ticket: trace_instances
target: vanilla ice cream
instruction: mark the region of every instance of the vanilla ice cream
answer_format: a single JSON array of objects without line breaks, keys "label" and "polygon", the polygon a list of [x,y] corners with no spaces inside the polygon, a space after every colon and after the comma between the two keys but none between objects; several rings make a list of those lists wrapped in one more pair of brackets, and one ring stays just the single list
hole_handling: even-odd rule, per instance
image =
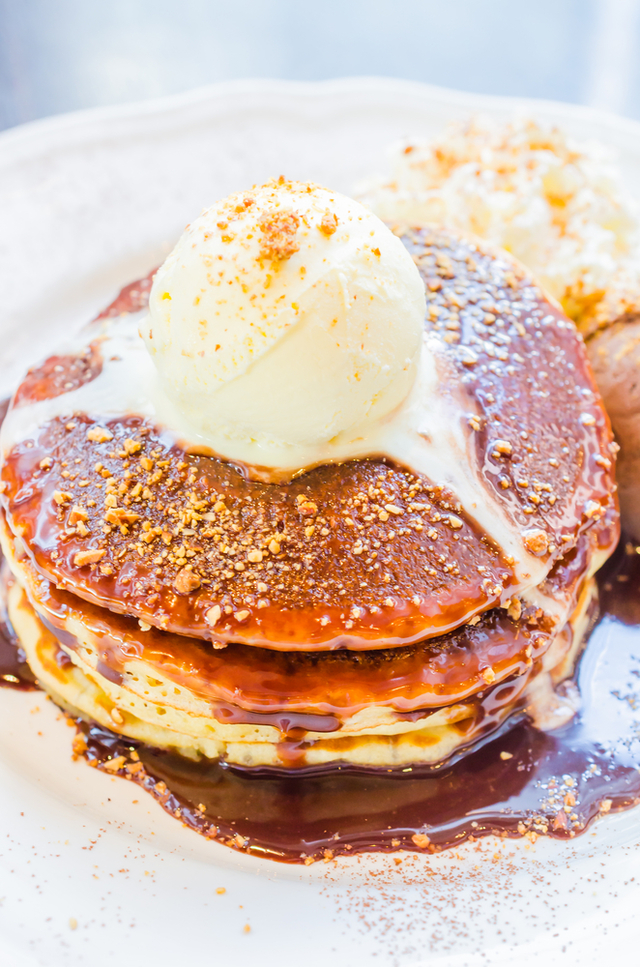
[{"label": "vanilla ice cream", "polygon": [[226,198],[202,213],[186,230],[156,276],[150,299],[150,313],[140,329],[166,393],[183,415],[221,456],[265,467],[302,467],[331,458],[333,441],[341,449],[348,440],[360,438],[402,404],[413,386],[422,343],[425,311],[424,287],[417,269],[401,241],[375,215],[353,200],[317,185],[279,180]]}]

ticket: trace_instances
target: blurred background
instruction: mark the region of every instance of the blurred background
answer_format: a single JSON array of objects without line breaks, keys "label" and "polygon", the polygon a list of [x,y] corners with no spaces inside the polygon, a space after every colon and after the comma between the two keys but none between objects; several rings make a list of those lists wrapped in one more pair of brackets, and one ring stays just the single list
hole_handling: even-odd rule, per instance
[{"label": "blurred background", "polygon": [[0,0],[0,129],[52,114],[161,96],[222,80],[255,77],[313,80],[358,75],[393,76],[477,92],[557,99],[587,104],[640,119],[640,0],[322,0],[312,3],[307,0]]}]

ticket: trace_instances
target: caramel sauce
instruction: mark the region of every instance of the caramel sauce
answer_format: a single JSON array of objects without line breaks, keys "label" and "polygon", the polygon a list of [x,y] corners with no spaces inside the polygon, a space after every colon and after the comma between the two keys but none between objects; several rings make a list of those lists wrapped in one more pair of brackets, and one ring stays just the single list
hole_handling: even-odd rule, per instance
[{"label": "caramel sauce", "polygon": [[[233,708],[233,722],[258,723],[260,714],[264,725],[296,716],[297,726],[312,731],[333,731],[332,726],[320,724],[323,716],[343,722],[367,707],[387,707],[401,717],[452,704],[484,689],[488,678],[497,682],[523,674],[547,649],[555,631],[548,617],[533,607],[524,607],[517,620],[502,609],[494,609],[450,634],[408,646],[364,652],[343,650],[331,652],[285,652],[233,644],[219,650],[198,639],[161,632],[152,627],[143,632],[136,620],[81,601],[72,593],[49,583],[23,558],[15,564],[22,573],[32,603],[44,624],[71,651],[83,648],[69,628],[75,627],[85,646],[93,652],[99,674],[120,685],[128,663],[139,659],[147,666],[150,676],[166,679],[209,702],[219,721],[228,721]],[[577,545],[551,571],[544,592],[558,601],[567,599],[572,612],[590,562],[589,535],[583,535]],[[314,725],[303,724],[311,714]]]},{"label": "caramel sauce", "polygon": [[[587,524],[585,509],[588,500],[604,509],[614,504],[610,423],[592,375],[586,352],[573,324],[558,305],[549,301],[521,265],[504,253],[498,257],[480,242],[470,243],[445,230],[426,228],[408,232],[401,237],[426,283],[428,327],[443,335],[458,382],[465,387],[471,410],[476,413],[475,447],[477,464],[486,483],[496,492],[501,503],[521,527],[542,527],[556,544]],[[600,513],[594,505],[588,512]],[[454,286],[458,299],[451,298]]]},{"label": "caramel sauce", "polygon": [[[526,687],[530,680],[541,672],[541,662],[532,663],[524,670],[474,695],[462,703],[441,709],[451,714],[447,727],[457,731],[462,741],[451,761],[457,760],[470,748],[478,745],[489,736],[497,732],[508,717],[517,719],[527,703]],[[278,744],[278,755],[283,764],[304,774],[310,768],[304,764],[306,752],[313,747],[322,747],[324,740],[307,736],[310,726],[305,723],[305,717],[281,719],[284,727],[281,740]],[[362,740],[360,736],[346,734],[341,738],[332,738],[327,744],[332,754],[341,753],[346,754],[359,747]],[[437,730],[412,733],[411,741],[416,748],[428,748],[440,741]],[[398,713],[396,718],[419,721],[435,709],[405,713]],[[407,737],[401,733],[388,735],[385,741],[390,751]]]},{"label": "caramel sauce", "polygon": [[502,733],[460,760],[437,769],[363,770],[348,766],[321,767],[313,770],[245,770],[208,762],[197,763],[159,750],[137,745],[99,728],[80,724],[86,743],[85,758],[101,768],[120,755],[130,764],[132,749],[144,767],[132,773],[124,766],[115,772],[130,777],[155,796],[164,808],[199,833],[253,854],[293,863],[367,851],[417,850],[438,851],[487,834],[512,837],[546,835],[565,839],[582,833],[599,814],[628,808],[640,802],[640,557],[622,544],[599,576],[601,614],[592,632],[577,675],[584,708],[572,723],[550,734],[537,731],[526,719],[503,727]]},{"label": "caramel sauce", "polygon": [[[26,661],[26,657],[7,618],[4,602],[0,602],[0,685],[26,690],[37,688],[33,674]],[[0,404],[0,425],[3,420],[9,405],[9,400],[2,400]],[[0,564],[2,561],[2,555],[0,551]]]}]

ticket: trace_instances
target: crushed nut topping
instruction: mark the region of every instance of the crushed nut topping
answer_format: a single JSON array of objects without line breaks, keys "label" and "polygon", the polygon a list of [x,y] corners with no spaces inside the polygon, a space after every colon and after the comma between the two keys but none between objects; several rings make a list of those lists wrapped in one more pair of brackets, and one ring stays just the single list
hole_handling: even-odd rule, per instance
[{"label": "crushed nut topping", "polygon": [[262,235],[260,242],[260,258],[276,261],[283,261],[289,258],[299,250],[300,246],[296,236],[300,223],[300,216],[293,211],[273,210],[262,215],[258,222]]}]

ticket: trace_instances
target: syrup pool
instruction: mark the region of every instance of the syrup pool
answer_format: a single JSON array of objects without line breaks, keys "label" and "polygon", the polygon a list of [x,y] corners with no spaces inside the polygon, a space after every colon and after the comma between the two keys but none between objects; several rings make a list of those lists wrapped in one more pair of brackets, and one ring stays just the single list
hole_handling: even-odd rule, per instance
[{"label": "syrup pool", "polygon": [[358,852],[402,849],[437,851],[483,835],[572,837],[584,831],[593,819],[604,812],[625,809],[640,803],[640,557],[634,544],[624,541],[599,575],[600,615],[592,630],[576,676],[582,699],[582,710],[570,725],[551,733],[540,732],[524,719],[466,757],[441,769],[361,770],[348,766],[294,771],[277,770],[248,771],[215,763],[193,762],[176,755],[130,742],[100,728],[80,723],[76,749],[93,765],[134,780],[157,798],[164,808],[193,829],[235,848],[287,862],[300,862]]}]

